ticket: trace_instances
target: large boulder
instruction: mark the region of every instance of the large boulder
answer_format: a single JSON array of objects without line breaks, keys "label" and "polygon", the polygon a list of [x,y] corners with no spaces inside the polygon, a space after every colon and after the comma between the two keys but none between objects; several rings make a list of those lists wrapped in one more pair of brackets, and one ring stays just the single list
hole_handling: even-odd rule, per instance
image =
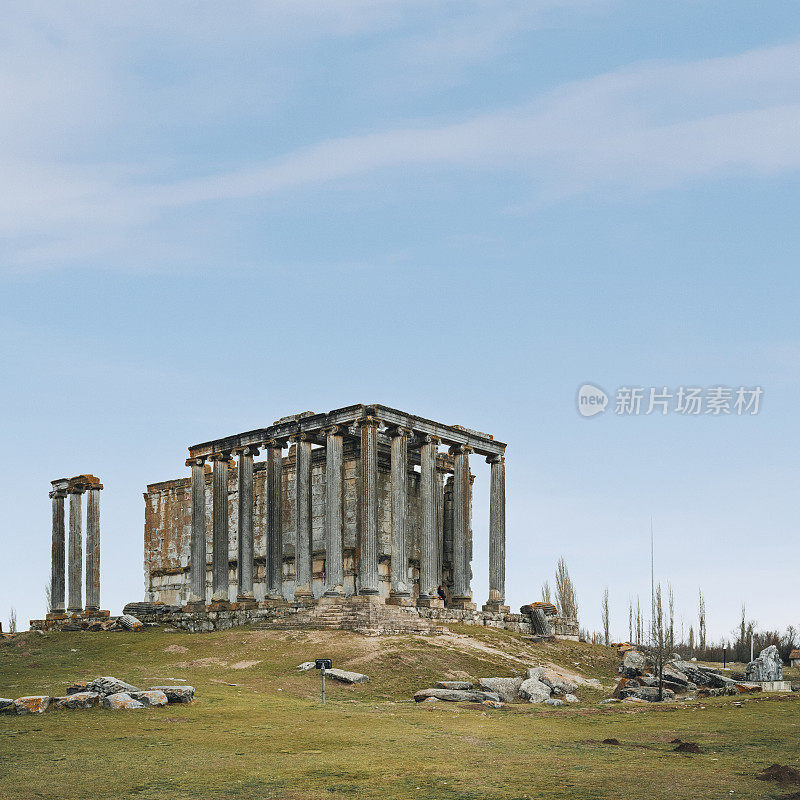
[{"label": "large boulder", "polygon": [[550,698],[551,692],[551,687],[534,677],[524,679],[519,688],[519,696],[530,703],[541,703]]},{"label": "large boulder", "polygon": [[479,680],[479,689],[483,691],[496,693],[502,701],[508,703],[513,702],[518,699],[518,692],[523,681],[523,677],[503,678],[493,677],[495,678],[483,678]]},{"label": "large boulder", "polygon": [[472,682],[462,681],[440,681],[435,684],[435,688],[458,690],[471,690],[473,686]]},{"label": "large boulder", "polygon": [[131,685],[114,677],[107,676],[105,677],[99,677],[90,682],[86,688],[86,691],[95,692],[105,697],[112,694],[133,692],[140,691],[137,687]]},{"label": "large boulder", "polygon": [[330,677],[338,681],[348,684],[354,684],[365,683],[369,681],[369,677],[364,674],[333,668],[325,671],[326,676]]},{"label": "large boulder", "polygon": [[167,695],[161,690],[149,690],[145,691],[131,692],[130,695],[133,699],[141,703],[146,706],[166,706],[168,703]]},{"label": "large boulder", "polygon": [[189,703],[193,701],[195,696],[195,689],[191,686],[154,686],[149,688],[152,691],[161,691],[166,695],[168,703]]},{"label": "large boulder", "polygon": [[55,700],[55,707],[62,709],[87,709],[98,705],[101,699],[101,695],[94,692],[76,692]]},{"label": "large boulder", "polygon": [[126,630],[133,631],[139,631],[144,630],[145,626],[139,619],[132,615],[128,614],[124,614],[117,619],[117,623]]},{"label": "large boulder", "polygon": [[481,703],[485,700],[491,700],[499,702],[500,698],[496,693],[477,690],[468,691],[432,688],[421,690],[415,693],[414,698],[415,702],[422,702],[429,699],[440,700],[450,702],[476,702]]},{"label": "large boulder", "polygon": [[622,663],[619,668],[619,672],[625,677],[634,678],[642,675],[648,670],[648,659],[645,654],[635,650],[629,650],[625,652]]},{"label": "large boulder", "polygon": [[48,696],[25,696],[14,700],[14,710],[19,715],[38,713],[43,713],[47,710],[51,698]]},{"label": "large boulder", "polygon": [[757,658],[747,664],[746,671],[746,677],[747,681],[779,681],[783,679],[783,664],[778,649],[775,645],[771,645],[763,649]]},{"label": "large boulder", "polygon": [[555,706],[564,706],[564,701],[560,699],[556,698],[550,698],[544,701],[544,705]]},{"label": "large boulder", "polygon": [[578,687],[575,682],[552,670],[544,669],[541,674],[539,680],[550,687],[555,695],[563,695],[572,693]]},{"label": "large boulder", "polygon": [[725,688],[734,684],[733,679],[721,674],[718,670],[692,662],[682,661],[671,661],[665,667],[665,676],[670,675],[670,680],[679,681],[682,676],[689,683],[693,683],[698,687]]},{"label": "large boulder", "polygon": [[115,710],[128,710],[145,708],[145,704],[132,698],[131,695],[125,692],[118,692],[104,697],[102,702],[104,707]]},{"label": "large boulder", "polygon": [[0,713],[8,713],[13,712],[14,704],[14,700],[9,698],[0,698]]},{"label": "large boulder", "polygon": [[[656,687],[646,687],[648,686],[632,687],[628,686],[618,691],[618,697],[621,699],[631,699],[642,700],[650,702],[655,702],[659,700],[659,689]],[[663,689],[663,700],[670,700],[674,698],[674,692],[668,689]]]}]

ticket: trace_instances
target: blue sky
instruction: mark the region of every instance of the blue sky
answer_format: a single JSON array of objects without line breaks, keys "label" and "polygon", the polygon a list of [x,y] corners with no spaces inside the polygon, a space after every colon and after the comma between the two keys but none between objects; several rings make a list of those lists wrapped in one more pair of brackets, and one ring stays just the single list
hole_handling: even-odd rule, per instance
[{"label": "blue sky", "polygon": [[[705,593],[711,635],[728,635],[743,603],[762,626],[800,625],[794,598],[800,554],[796,505],[800,348],[797,208],[800,119],[800,15],[794,2],[555,0],[537,2],[289,1],[266,3],[35,3],[5,8],[0,40],[0,228],[3,481],[1,617],[14,605],[21,620],[41,616],[49,570],[49,480],[88,471],[102,477],[103,605],[113,611],[142,596],[142,493],[147,483],[182,476],[187,445],[269,423],[288,413],[373,401],[489,432],[508,442],[508,596],[514,608],[536,598],[563,553],[575,578],[584,627],[599,628],[602,588],[609,586],[614,634],[627,636],[627,599],[649,593],[649,524],[655,519],[657,578],[671,581],[686,627],[695,620],[699,586]],[[763,386],[758,416],[578,416],[574,396],[585,381],[615,392],[618,386]],[[474,591],[479,603],[486,597],[487,466],[476,459]]]}]

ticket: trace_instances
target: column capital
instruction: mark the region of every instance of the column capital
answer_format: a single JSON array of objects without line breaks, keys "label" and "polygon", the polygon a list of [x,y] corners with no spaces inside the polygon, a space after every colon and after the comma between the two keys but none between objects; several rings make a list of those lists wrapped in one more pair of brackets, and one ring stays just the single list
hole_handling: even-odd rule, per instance
[{"label": "column capital", "polygon": [[185,460],[185,466],[189,467],[194,466],[203,466],[205,462],[206,458],[205,456],[193,456]]},{"label": "column capital", "polygon": [[379,418],[373,415],[366,415],[355,421],[359,427],[378,427],[381,422]]},{"label": "column capital", "polygon": [[283,438],[271,438],[263,441],[261,445],[263,448],[272,449],[276,449],[281,450],[287,446],[287,439]]},{"label": "column capital", "polygon": [[309,442],[313,443],[315,437],[310,433],[301,431],[301,432],[292,435],[289,439],[289,443],[293,443],[296,444],[302,442]]},{"label": "column capital", "polygon": [[473,448],[466,445],[460,444],[450,445],[449,451],[450,455],[457,455],[461,454],[468,455],[473,452]]},{"label": "column capital", "polygon": [[418,437],[418,440],[422,445],[427,444],[431,444],[438,445],[441,441],[439,437],[433,435],[427,434],[423,434]]},{"label": "column capital", "polygon": [[209,461],[214,462],[226,462],[230,461],[232,457],[230,451],[224,451],[219,453],[214,453],[209,456]]},{"label": "column capital", "polygon": [[342,425],[333,425],[322,429],[322,433],[326,438],[330,436],[344,436],[346,428]]},{"label": "column capital", "polygon": [[49,494],[49,498],[62,498],[66,497],[69,484],[69,480],[65,478],[62,478],[51,481],[52,490]]},{"label": "column capital", "polygon": [[408,437],[412,435],[412,429],[408,428],[398,425],[391,425],[393,426],[388,426],[385,432],[389,436],[393,438],[400,437]]},{"label": "column capital", "polygon": [[505,456],[498,454],[494,454],[486,457],[486,463],[490,464],[505,463]]},{"label": "column capital", "polygon": [[248,445],[243,447],[234,449],[233,453],[238,456],[254,456],[254,457],[259,455],[259,447],[255,445]]}]

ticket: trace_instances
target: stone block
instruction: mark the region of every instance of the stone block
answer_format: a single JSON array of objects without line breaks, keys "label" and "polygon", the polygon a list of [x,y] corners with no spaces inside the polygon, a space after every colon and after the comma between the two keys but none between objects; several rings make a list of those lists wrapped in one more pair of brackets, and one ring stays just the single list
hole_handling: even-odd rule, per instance
[{"label": "stone block", "polygon": [[75,692],[61,698],[54,698],[56,707],[60,709],[87,709],[98,705],[101,699],[101,695],[95,692]]},{"label": "stone block", "polygon": [[168,703],[189,703],[193,701],[195,696],[195,689],[191,686],[156,686],[150,687],[150,691],[159,691],[165,693]]},{"label": "stone block", "polygon": [[47,710],[51,698],[48,696],[26,696],[14,700],[14,710],[19,715],[39,713],[43,713]]},{"label": "stone block", "polygon": [[114,693],[103,698],[103,706],[113,710],[131,710],[144,708],[145,704],[132,698],[131,695],[125,692]]},{"label": "stone block", "polygon": [[130,695],[133,699],[141,703],[146,706],[166,706],[168,703],[168,699],[166,694],[163,690],[153,689],[155,690],[150,690],[135,692],[131,692]]}]

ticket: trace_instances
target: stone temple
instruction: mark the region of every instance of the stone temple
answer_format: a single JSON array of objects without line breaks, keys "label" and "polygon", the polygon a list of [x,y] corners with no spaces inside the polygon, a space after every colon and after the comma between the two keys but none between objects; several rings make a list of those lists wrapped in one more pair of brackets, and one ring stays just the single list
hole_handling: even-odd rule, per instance
[{"label": "stone temple", "polygon": [[448,607],[472,611],[472,481],[469,460],[486,459],[490,476],[489,593],[483,611],[505,613],[505,445],[489,435],[455,425],[446,425],[380,405],[355,405],[320,414],[308,412],[282,418],[269,427],[190,446],[188,464],[192,477],[148,485],[145,497],[145,567],[148,601],[216,611],[285,602],[308,604],[322,597],[373,597],[394,606],[442,607],[437,589],[444,587]]}]

